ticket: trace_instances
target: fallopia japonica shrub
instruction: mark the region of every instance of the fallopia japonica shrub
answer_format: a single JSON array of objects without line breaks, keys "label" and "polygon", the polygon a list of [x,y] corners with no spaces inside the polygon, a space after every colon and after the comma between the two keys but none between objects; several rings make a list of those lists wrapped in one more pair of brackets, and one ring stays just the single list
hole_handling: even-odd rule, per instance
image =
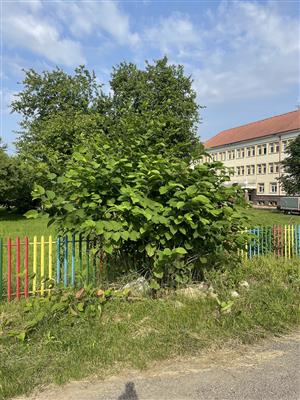
[{"label": "fallopia japonica shrub", "polygon": [[40,186],[35,186],[34,197],[41,199],[44,211],[50,215],[51,221],[56,223],[61,233],[80,233],[94,241],[97,251],[103,255],[108,254],[118,256],[120,261],[119,269],[123,268],[124,261],[132,268],[140,268],[151,280],[151,284],[154,289],[163,284],[175,285],[185,283],[206,266],[216,266],[234,256],[243,243],[243,222],[235,204],[240,195],[237,187],[224,185],[230,179],[221,163],[193,165],[189,162],[167,155],[167,150],[163,156],[157,147],[150,149],[143,146],[142,140],[129,138],[125,144],[123,139],[118,141],[98,140],[91,144],[78,148],[69,161],[65,173],[57,178],[55,174],[48,174],[56,191],[46,191]]}]

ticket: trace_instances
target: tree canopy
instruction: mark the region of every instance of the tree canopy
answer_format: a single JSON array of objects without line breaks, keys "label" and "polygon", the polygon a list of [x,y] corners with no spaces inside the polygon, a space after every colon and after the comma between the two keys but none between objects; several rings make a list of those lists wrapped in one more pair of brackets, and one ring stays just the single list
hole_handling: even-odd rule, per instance
[{"label": "tree canopy", "polygon": [[5,207],[12,208],[12,207],[16,208],[20,211],[26,211],[34,205],[31,194],[34,182],[33,177],[34,176],[29,166],[25,165],[18,156],[9,156],[6,152],[6,146],[2,144],[2,141],[0,137],[0,205]]},{"label": "tree canopy", "polygon": [[282,163],[284,170],[284,175],[281,176],[280,180],[282,184],[283,188],[288,195],[300,195],[300,135],[298,135],[295,140],[290,143],[287,148],[287,156]]},{"label": "tree canopy", "polygon": [[49,166],[56,173],[62,171],[65,163],[77,145],[103,135],[110,138],[133,135],[143,135],[145,146],[162,141],[167,145],[161,148],[160,152],[173,152],[179,157],[190,157],[198,152],[201,147],[197,133],[197,125],[199,121],[196,94],[193,90],[191,78],[184,75],[183,66],[169,65],[166,57],[151,64],[147,63],[144,71],[131,63],[122,63],[113,69],[109,90],[110,94],[105,94],[94,73],[89,71],[83,66],[76,68],[73,76],[60,69],[44,72],[40,74],[33,70],[25,71],[25,78],[23,82],[23,88],[12,103],[12,111],[20,114],[22,118],[20,125],[21,129],[17,143],[19,153],[27,160]]}]

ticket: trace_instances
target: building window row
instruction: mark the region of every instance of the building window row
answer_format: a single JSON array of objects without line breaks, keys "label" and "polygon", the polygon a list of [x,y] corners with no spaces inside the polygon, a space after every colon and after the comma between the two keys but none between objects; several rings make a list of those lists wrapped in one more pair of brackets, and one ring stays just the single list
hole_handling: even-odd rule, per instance
[{"label": "building window row", "polygon": [[[278,183],[276,182],[271,182],[269,185],[269,193],[274,194],[276,194],[278,191]],[[265,183],[258,183],[257,188],[257,193],[260,194],[264,194],[265,192]]]},{"label": "building window row", "polygon": [[[261,156],[269,154],[274,154],[279,153],[280,149],[280,142],[273,142],[271,143],[258,145],[254,146],[242,147],[236,149],[213,153],[211,154],[213,161],[223,161],[230,160],[239,159],[247,157],[248,158],[256,156]],[[286,153],[287,145],[294,139],[292,139],[282,141],[282,151]],[[205,161],[210,161],[209,156]]]},{"label": "building window row", "polygon": [[[267,164],[263,163],[265,164],[257,164],[257,166],[253,165],[239,166],[235,167],[231,167],[233,172],[238,176],[242,176],[246,174],[247,175],[255,175],[256,172],[259,175],[266,174],[267,172]],[[279,172],[279,163],[269,163],[268,166],[268,173],[271,174],[278,174]]]}]

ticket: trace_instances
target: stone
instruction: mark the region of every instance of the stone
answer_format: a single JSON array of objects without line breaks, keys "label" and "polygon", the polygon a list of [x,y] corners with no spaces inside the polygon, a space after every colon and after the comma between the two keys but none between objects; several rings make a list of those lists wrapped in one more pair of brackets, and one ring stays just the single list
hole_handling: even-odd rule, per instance
[{"label": "stone", "polygon": [[240,287],[242,288],[249,289],[249,283],[246,281],[241,281],[239,284]]},{"label": "stone", "polygon": [[234,290],[233,289],[230,293],[230,295],[232,298],[236,298],[240,296],[238,292]]},{"label": "stone", "polygon": [[195,299],[196,298],[202,298],[206,297],[209,293],[213,293],[213,288],[206,283],[204,282],[199,283],[201,284],[197,284],[193,285],[183,288],[177,290],[176,292],[177,294],[182,295],[186,297]]},{"label": "stone", "polygon": [[151,289],[147,280],[143,277],[139,277],[139,278],[133,281],[126,284],[123,288],[123,290],[128,290],[130,291],[130,295],[134,297],[145,297],[151,294]]}]

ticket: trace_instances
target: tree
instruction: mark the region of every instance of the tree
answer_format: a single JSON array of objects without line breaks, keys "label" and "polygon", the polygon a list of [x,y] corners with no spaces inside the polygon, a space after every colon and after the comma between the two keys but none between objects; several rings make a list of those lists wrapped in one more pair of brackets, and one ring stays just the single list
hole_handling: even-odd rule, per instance
[{"label": "tree", "polygon": [[295,140],[290,143],[287,148],[287,156],[282,163],[284,170],[284,175],[281,176],[280,181],[282,184],[284,191],[289,195],[300,195],[300,135],[298,135]]},{"label": "tree", "polygon": [[192,80],[190,76],[185,76],[183,66],[179,65],[169,65],[166,57],[151,64],[147,62],[145,70],[141,70],[131,63],[123,63],[114,68],[110,83],[112,91],[112,118],[114,122],[115,130],[119,135],[125,127],[125,135],[132,131],[145,138],[147,147],[159,142],[164,142],[165,146],[159,151],[164,152],[171,152],[179,157],[191,158],[192,154],[202,153],[197,131],[199,120],[199,107],[196,101],[196,94],[192,87]]},{"label": "tree", "polygon": [[97,126],[101,125],[102,116],[105,112],[102,106],[105,102],[105,97],[101,90],[101,86],[97,83],[95,74],[81,66],[76,68],[73,76],[58,68],[52,71],[39,74],[33,70],[25,71],[25,78],[23,82],[24,89],[17,94],[17,99],[12,102],[12,111],[22,115],[20,136],[17,145],[18,150],[23,159],[43,168],[51,169],[58,172],[63,168],[65,162],[72,153],[73,147],[90,135],[93,136],[97,134]]},{"label": "tree", "polygon": [[33,186],[33,175],[32,173],[17,156],[10,156],[5,152],[6,147],[1,144],[1,137],[0,140],[0,205],[9,208],[15,208],[20,211],[25,211],[33,207],[34,203],[32,199],[31,193]]},{"label": "tree", "polygon": [[145,146],[162,141],[166,144],[159,150],[162,152],[171,151],[179,157],[191,157],[192,153],[197,153],[201,147],[197,134],[198,108],[196,101],[196,94],[192,89],[192,81],[190,77],[186,77],[182,66],[168,65],[166,57],[151,64],[147,63],[145,70],[140,70],[133,64],[123,63],[113,69],[110,85],[111,95],[104,94],[94,72],[90,72],[83,66],[76,68],[73,76],[60,69],[40,74],[33,70],[25,71],[24,87],[12,104],[12,111],[22,115],[20,136],[17,145],[20,156],[42,170],[49,169],[56,173],[62,172],[66,161],[71,155],[75,147],[81,143],[93,140],[100,135],[104,135],[110,138],[123,136],[138,135],[143,137]]}]

